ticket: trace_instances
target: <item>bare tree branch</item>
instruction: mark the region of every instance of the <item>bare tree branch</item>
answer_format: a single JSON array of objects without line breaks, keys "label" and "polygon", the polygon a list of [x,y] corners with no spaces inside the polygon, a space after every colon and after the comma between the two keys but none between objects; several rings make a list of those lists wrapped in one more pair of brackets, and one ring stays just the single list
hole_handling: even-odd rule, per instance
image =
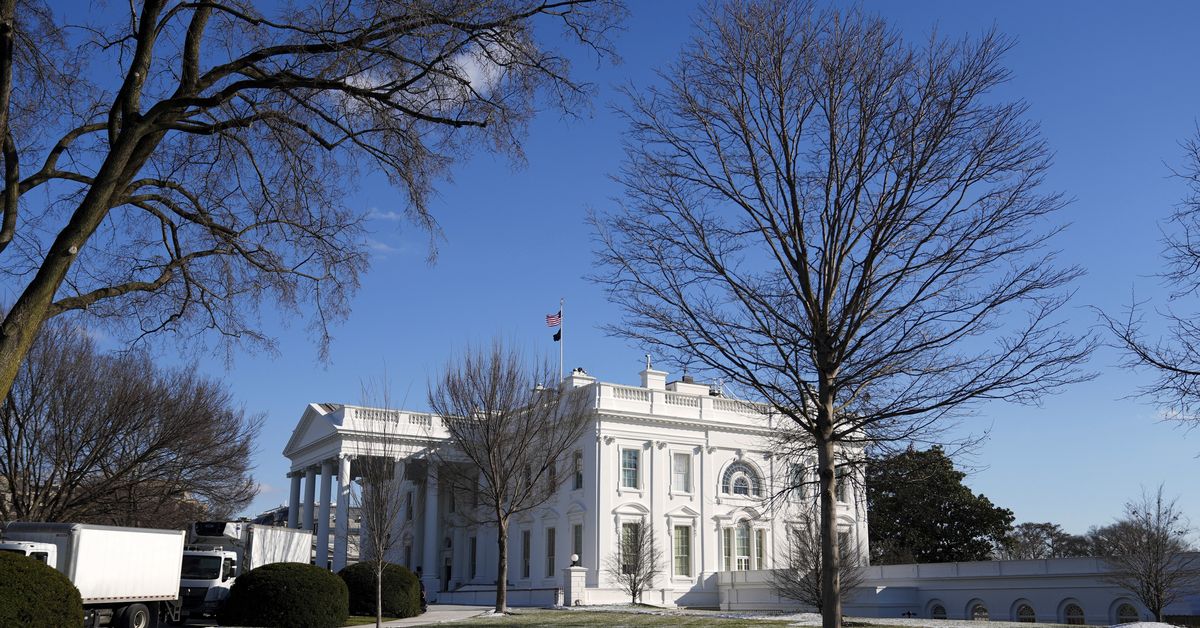
[{"label": "bare tree branch", "polygon": [[934,40],[921,47],[905,44],[887,23],[856,10],[843,12],[782,0],[749,0],[710,8],[698,36],[662,75],[662,86],[629,91],[627,160],[618,177],[625,190],[619,211],[594,217],[603,271],[596,278],[628,315],[609,330],[677,362],[710,371],[788,421],[783,431],[805,441],[815,456],[821,508],[824,626],[836,628],[841,618],[834,481],[845,456],[911,442],[937,442],[951,420],[978,402],[997,399],[1028,403],[1089,376],[1078,370],[1096,341],[1067,331],[1062,313],[1080,269],[1058,265],[1049,244],[1059,229],[1049,221],[1065,200],[1041,189],[1051,156],[1022,102],[998,102],[990,92],[1010,76],[1000,62],[1011,42],[995,33],[960,41]]},{"label": "bare tree branch", "polygon": [[74,14],[53,10],[42,0],[0,0],[0,138],[4,181],[0,196],[0,268],[19,289],[0,327],[0,391],[7,390],[42,323],[65,310],[80,308],[134,341],[166,329],[186,340],[215,329],[227,350],[238,345],[272,347],[257,317],[264,301],[307,316],[324,358],[332,324],[345,316],[367,262],[362,210],[346,205],[358,176],[379,172],[403,192],[405,211],[430,234],[432,257],[439,232],[427,200],[454,162],[480,147],[521,159],[521,134],[545,101],[567,113],[586,106],[589,86],[577,82],[542,23],[560,26],[567,40],[609,57],[608,37],[625,11],[617,0],[312,1],[264,10],[246,0],[159,0]]}]

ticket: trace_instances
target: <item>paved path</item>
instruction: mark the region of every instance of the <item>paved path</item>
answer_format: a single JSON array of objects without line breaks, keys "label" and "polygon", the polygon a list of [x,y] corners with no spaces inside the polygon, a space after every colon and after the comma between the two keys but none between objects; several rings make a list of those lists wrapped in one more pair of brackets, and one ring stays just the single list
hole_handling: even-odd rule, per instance
[{"label": "paved path", "polygon": [[393,627],[418,626],[458,621],[474,617],[491,610],[493,606],[452,605],[448,604],[431,604],[425,613],[414,617],[384,622],[382,626]]}]

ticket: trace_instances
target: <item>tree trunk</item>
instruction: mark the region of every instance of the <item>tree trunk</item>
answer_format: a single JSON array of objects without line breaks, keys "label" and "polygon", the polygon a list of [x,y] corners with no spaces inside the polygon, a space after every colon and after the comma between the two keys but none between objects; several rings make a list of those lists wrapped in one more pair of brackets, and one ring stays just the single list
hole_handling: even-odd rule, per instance
[{"label": "tree trunk", "polygon": [[507,537],[508,533],[508,519],[501,519],[498,524],[498,576],[496,586],[495,613],[507,613],[507,587],[508,551]]},{"label": "tree trunk", "polygon": [[67,225],[59,232],[33,278],[26,286],[0,324],[0,398],[6,397],[10,391],[21,366],[43,324],[49,317],[56,293],[79,252],[107,214],[119,175],[128,164],[133,152],[132,142],[119,140],[112,149]]},{"label": "tree trunk", "polygon": [[376,567],[376,623],[376,628],[382,628],[382,574],[385,564],[382,560],[378,560]]},{"label": "tree trunk", "polygon": [[819,482],[820,511],[821,566],[822,628],[840,628],[842,614],[840,588],[840,559],[837,538],[837,503],[835,491],[836,475],[836,462],[834,444],[830,439],[834,412],[832,395],[823,384],[820,393],[820,407],[818,411],[818,432],[815,436]]}]

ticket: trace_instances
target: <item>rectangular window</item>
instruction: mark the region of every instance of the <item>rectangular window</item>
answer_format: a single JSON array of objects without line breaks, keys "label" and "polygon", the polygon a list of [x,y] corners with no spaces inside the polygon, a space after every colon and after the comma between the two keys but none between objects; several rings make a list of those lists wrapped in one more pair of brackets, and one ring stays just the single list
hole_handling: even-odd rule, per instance
[{"label": "rectangular window", "polygon": [[532,487],[533,479],[532,466],[528,464],[524,466],[523,473],[523,480],[524,482],[523,487],[526,488]]},{"label": "rectangular window", "polygon": [[582,451],[575,451],[573,456],[574,474],[574,490],[581,490],[583,487],[583,458]]},{"label": "rectangular window", "polygon": [[456,513],[456,497],[454,491],[451,489],[447,491],[448,513]]},{"label": "rectangular window", "polygon": [[751,532],[748,525],[743,524],[736,527],[735,537],[735,558],[736,562],[735,566],[736,570],[749,570],[751,557],[750,549],[751,541],[750,543]]},{"label": "rectangular window", "polygon": [[733,528],[726,527],[722,530],[723,560],[725,571],[733,571]]},{"label": "rectangular window", "polygon": [[531,530],[522,530],[522,565],[521,570],[522,578],[526,579],[530,578],[531,548]]},{"label": "rectangular window", "polygon": [[546,567],[545,578],[551,578],[555,575],[556,533],[555,528],[546,528]]},{"label": "rectangular window", "polygon": [[674,526],[674,575],[688,577],[691,575],[691,526]]},{"label": "rectangular window", "polygon": [[839,555],[842,556],[843,564],[851,550],[850,543],[850,535],[849,528],[839,528],[837,532],[837,539],[839,551]]},{"label": "rectangular window", "polygon": [[639,470],[640,454],[640,450],[636,449],[621,449],[621,487],[626,488],[637,489],[640,485]]},{"label": "rectangular window", "polygon": [[837,501],[844,503],[847,503],[848,472],[843,468],[837,468],[835,474],[835,493]]},{"label": "rectangular window", "polygon": [[766,569],[765,559],[766,531],[762,529],[755,530],[755,561],[756,569]]},{"label": "rectangular window", "polygon": [[411,570],[413,566],[412,563],[412,545],[404,545],[404,565]]},{"label": "rectangular window", "polygon": [[620,543],[622,551],[622,573],[629,574],[635,573],[640,556],[640,538],[641,524],[634,522],[627,522],[622,524],[622,527]]},{"label": "rectangular window", "polygon": [[573,527],[572,553],[579,557],[580,564],[582,564],[583,552],[583,524],[575,524]]},{"label": "rectangular window", "polygon": [[553,460],[549,462],[548,470],[548,491],[551,495],[556,492],[559,486],[557,470],[557,466]]},{"label": "rectangular window", "polygon": [[803,464],[799,463],[791,463],[790,468],[789,487],[790,491],[790,495],[793,501],[801,501],[803,496],[805,480],[805,473]]},{"label": "rectangular window", "polygon": [[405,513],[405,520],[410,522],[413,518],[413,501],[411,492],[407,492],[405,495],[404,507]]},{"label": "rectangular window", "polygon": [[477,576],[477,537],[473,536],[469,538],[469,576],[472,580]]},{"label": "rectangular window", "polygon": [[672,486],[675,491],[682,492],[691,492],[691,455],[686,453],[674,453],[672,459]]}]

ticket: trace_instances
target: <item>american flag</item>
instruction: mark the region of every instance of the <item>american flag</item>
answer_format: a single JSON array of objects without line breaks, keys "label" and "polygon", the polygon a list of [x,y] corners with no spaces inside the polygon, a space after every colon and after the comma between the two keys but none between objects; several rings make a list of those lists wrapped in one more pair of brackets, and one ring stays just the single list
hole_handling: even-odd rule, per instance
[{"label": "american flag", "polygon": [[556,327],[561,325],[562,316],[561,309],[558,313],[550,314],[546,315],[546,321],[547,327]]}]

